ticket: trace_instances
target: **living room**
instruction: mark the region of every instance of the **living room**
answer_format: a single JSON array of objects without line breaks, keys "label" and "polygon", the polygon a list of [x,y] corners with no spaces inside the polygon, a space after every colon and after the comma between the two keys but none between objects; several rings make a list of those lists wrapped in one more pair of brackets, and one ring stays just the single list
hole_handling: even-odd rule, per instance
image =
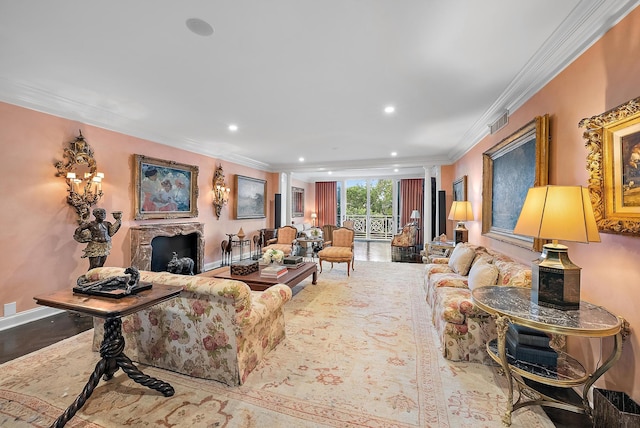
[{"label": "living room", "polygon": [[[122,229],[113,236],[113,245],[106,264],[127,267],[132,259],[129,228],[142,223],[134,219],[132,175],[135,153],[199,167],[197,217],[190,219],[169,219],[162,222],[196,221],[204,224],[205,236],[204,265],[213,265],[221,259],[220,241],[241,228],[249,235],[273,224],[274,195],[282,190],[281,173],[227,161],[90,125],[79,121],[41,112],[3,101],[0,105],[0,138],[6,151],[0,191],[5,202],[0,218],[3,225],[2,247],[5,251],[1,263],[6,276],[0,285],[1,325],[19,323],[41,310],[33,301],[34,296],[70,287],[87,269],[87,260],[82,257],[83,246],[72,239],[77,223],[76,213],[66,202],[67,182],[55,175],[54,162],[61,159],[65,144],[77,137],[79,129],[94,151],[100,170],[104,171],[103,197],[98,205],[107,209],[109,218],[112,211],[124,211]],[[601,114],[640,96],[640,61],[640,9],[635,8],[592,46],[584,46],[581,54],[542,88],[509,113],[508,124],[494,134],[485,136],[454,162],[436,167],[440,190],[450,191],[455,180],[467,175],[468,197],[476,217],[466,223],[470,242],[507,254],[525,264],[538,257],[538,252],[484,236],[482,231],[483,153],[540,115],[550,114],[549,184],[588,186],[590,175],[587,163],[588,149],[579,123],[582,119]],[[640,243],[637,235],[600,233],[601,243],[567,243],[573,261],[582,268],[581,298],[605,308],[629,322],[631,330],[620,359],[595,386],[624,392],[640,403],[640,339],[636,333],[640,318],[636,306],[640,272],[636,266]],[[214,173],[218,165],[222,165],[229,184],[236,174],[266,181],[267,218],[237,220],[233,217],[232,202],[224,208],[218,220],[213,209],[211,192]],[[594,366],[601,360],[600,340],[579,338],[568,341],[568,350],[587,365]],[[290,184],[305,190],[305,221],[309,222],[316,203],[314,183],[293,178]],[[14,302],[16,315],[8,315],[6,304]],[[611,340],[603,340],[604,356],[612,346]]]}]

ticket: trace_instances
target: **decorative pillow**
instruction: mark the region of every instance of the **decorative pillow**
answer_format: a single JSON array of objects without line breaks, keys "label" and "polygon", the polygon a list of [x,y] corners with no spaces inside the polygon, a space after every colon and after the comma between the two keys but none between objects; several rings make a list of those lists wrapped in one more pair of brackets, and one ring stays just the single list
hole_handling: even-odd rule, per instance
[{"label": "decorative pillow", "polygon": [[468,281],[468,286],[470,290],[472,290],[477,287],[487,286],[492,285],[496,285],[497,280],[499,272],[497,267],[492,264],[488,263],[474,263],[469,272]]},{"label": "decorative pillow", "polygon": [[467,246],[463,243],[458,243],[454,249],[449,259],[448,265],[451,267],[454,272],[465,277],[468,273],[472,263],[475,256],[475,252],[474,249]]}]

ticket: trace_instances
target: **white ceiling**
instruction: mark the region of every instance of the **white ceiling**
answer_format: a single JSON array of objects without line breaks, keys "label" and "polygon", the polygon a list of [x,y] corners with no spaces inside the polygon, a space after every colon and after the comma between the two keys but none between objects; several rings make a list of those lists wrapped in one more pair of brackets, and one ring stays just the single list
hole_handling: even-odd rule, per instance
[{"label": "white ceiling", "polygon": [[[351,176],[424,176],[423,167],[453,163],[489,131],[487,126],[506,110],[513,111],[637,5],[640,0],[252,0],[136,0],[89,1],[85,0],[0,0],[0,100],[203,154],[270,171],[293,171],[295,177],[311,181]],[[185,26],[190,17],[207,21],[214,29],[212,36],[197,36]],[[388,103],[397,106],[395,114],[387,116],[382,111]],[[236,123],[240,129],[233,134],[226,127]]]}]

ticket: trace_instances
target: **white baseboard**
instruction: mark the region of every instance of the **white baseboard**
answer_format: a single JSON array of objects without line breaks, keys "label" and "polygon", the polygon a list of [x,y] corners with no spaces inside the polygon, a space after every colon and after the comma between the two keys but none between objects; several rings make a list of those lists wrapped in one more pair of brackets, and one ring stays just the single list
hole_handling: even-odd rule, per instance
[{"label": "white baseboard", "polygon": [[12,328],[24,324],[44,318],[64,312],[63,310],[47,307],[40,307],[29,310],[20,312],[10,316],[4,317],[0,317],[0,331]]}]

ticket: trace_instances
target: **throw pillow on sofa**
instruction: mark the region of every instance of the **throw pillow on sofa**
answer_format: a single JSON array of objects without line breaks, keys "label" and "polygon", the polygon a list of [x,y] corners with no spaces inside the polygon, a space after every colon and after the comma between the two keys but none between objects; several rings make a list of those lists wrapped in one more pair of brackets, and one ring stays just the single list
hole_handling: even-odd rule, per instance
[{"label": "throw pillow on sofa", "polygon": [[468,287],[471,291],[477,287],[496,285],[499,272],[497,267],[487,262],[481,263],[474,263],[469,272],[468,279]]},{"label": "throw pillow on sofa", "polygon": [[469,247],[463,243],[458,243],[455,247],[449,259],[448,265],[454,272],[465,277],[468,273],[472,263],[475,256],[475,252],[473,248]]}]

